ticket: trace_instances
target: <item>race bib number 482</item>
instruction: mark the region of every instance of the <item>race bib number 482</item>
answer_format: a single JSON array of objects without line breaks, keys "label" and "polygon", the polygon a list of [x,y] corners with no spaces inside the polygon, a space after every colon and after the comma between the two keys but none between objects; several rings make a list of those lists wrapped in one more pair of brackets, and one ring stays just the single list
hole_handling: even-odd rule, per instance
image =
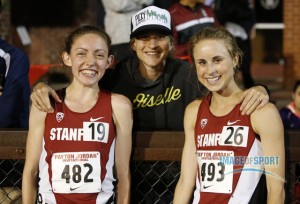
[{"label": "race bib number 482", "polygon": [[52,185],[54,193],[91,193],[100,192],[101,188],[101,181],[100,174],[101,176],[100,156],[100,152],[64,152],[53,154],[52,159]]}]

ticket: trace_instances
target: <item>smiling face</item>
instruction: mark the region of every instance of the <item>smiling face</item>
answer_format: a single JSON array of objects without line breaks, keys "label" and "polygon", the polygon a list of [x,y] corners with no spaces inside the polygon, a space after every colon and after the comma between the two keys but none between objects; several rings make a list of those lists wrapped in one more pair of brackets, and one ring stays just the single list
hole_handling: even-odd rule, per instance
[{"label": "smiling face", "polygon": [[157,32],[153,31],[155,32],[147,32],[138,36],[133,40],[132,45],[132,49],[136,52],[138,59],[139,57],[140,65],[142,66],[151,68],[159,70],[163,67],[166,59],[169,53],[173,48],[170,36]]},{"label": "smiling face", "polygon": [[217,92],[225,89],[229,87],[235,87],[236,85],[234,78],[234,68],[237,63],[238,58],[233,58],[229,52],[227,47],[225,41],[220,39],[209,39],[205,40],[201,40],[195,44],[193,52],[194,61],[197,72],[198,79],[208,90]]},{"label": "smiling face", "polygon": [[82,84],[85,86],[98,86],[98,82],[103,76],[106,70],[110,65],[112,61],[112,56],[109,56],[109,51],[107,43],[102,36],[94,33],[88,33],[77,37],[74,40],[69,53],[65,51],[62,55],[63,60],[66,65],[72,67],[73,82],[77,82]]}]

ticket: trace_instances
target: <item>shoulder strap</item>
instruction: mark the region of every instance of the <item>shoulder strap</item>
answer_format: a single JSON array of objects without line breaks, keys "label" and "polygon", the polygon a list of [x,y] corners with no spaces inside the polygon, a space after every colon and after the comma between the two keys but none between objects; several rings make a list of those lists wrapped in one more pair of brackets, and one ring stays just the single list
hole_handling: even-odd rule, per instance
[{"label": "shoulder strap", "polygon": [[[57,112],[63,112],[63,108],[62,103],[59,103],[55,102],[54,98],[52,97],[50,97],[50,99],[51,105],[55,108],[53,109],[57,109]],[[66,92],[66,88],[63,88],[56,91],[56,92],[59,97],[62,101],[63,103],[65,98]]]}]

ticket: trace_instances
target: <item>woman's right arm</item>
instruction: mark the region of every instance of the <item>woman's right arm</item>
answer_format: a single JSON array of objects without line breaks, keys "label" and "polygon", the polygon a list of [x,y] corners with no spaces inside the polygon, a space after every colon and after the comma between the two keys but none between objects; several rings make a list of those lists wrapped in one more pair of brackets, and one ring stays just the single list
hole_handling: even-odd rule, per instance
[{"label": "woman's right arm", "polygon": [[53,97],[55,101],[60,103],[62,102],[57,94],[54,89],[53,89],[49,86],[46,84],[42,82],[39,82],[34,88],[32,92],[30,97],[33,105],[39,110],[45,112],[49,113],[53,113],[53,108],[51,105],[49,95],[50,95]]},{"label": "woman's right arm", "polygon": [[26,153],[25,164],[23,172],[22,183],[22,204],[29,204],[36,203],[37,187],[37,181],[39,170],[39,161],[42,150],[42,144],[44,132],[45,120],[47,113],[39,111],[35,106],[31,107],[29,122],[29,129],[27,137],[26,148]]},{"label": "woman's right arm", "polygon": [[200,101],[196,100],[187,106],[185,113],[184,119],[185,141],[182,154],[181,165],[181,172],[179,180],[176,186],[174,198],[174,204],[185,204],[189,203],[194,189],[197,171],[197,166],[196,149],[194,137],[194,129]]}]

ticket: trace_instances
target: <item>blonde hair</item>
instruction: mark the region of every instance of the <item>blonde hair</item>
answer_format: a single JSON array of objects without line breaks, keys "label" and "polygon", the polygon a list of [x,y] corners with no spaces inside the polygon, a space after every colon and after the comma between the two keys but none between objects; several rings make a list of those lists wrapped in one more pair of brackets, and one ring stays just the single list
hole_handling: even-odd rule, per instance
[{"label": "blonde hair", "polygon": [[241,50],[238,46],[234,36],[228,31],[224,28],[222,27],[216,28],[208,27],[203,29],[199,32],[192,36],[189,42],[190,56],[192,60],[193,64],[194,62],[194,49],[196,44],[203,40],[213,39],[214,40],[222,40],[226,43],[227,49],[233,59],[237,58],[238,56],[237,64],[235,68],[240,68],[242,61],[243,52]]}]

